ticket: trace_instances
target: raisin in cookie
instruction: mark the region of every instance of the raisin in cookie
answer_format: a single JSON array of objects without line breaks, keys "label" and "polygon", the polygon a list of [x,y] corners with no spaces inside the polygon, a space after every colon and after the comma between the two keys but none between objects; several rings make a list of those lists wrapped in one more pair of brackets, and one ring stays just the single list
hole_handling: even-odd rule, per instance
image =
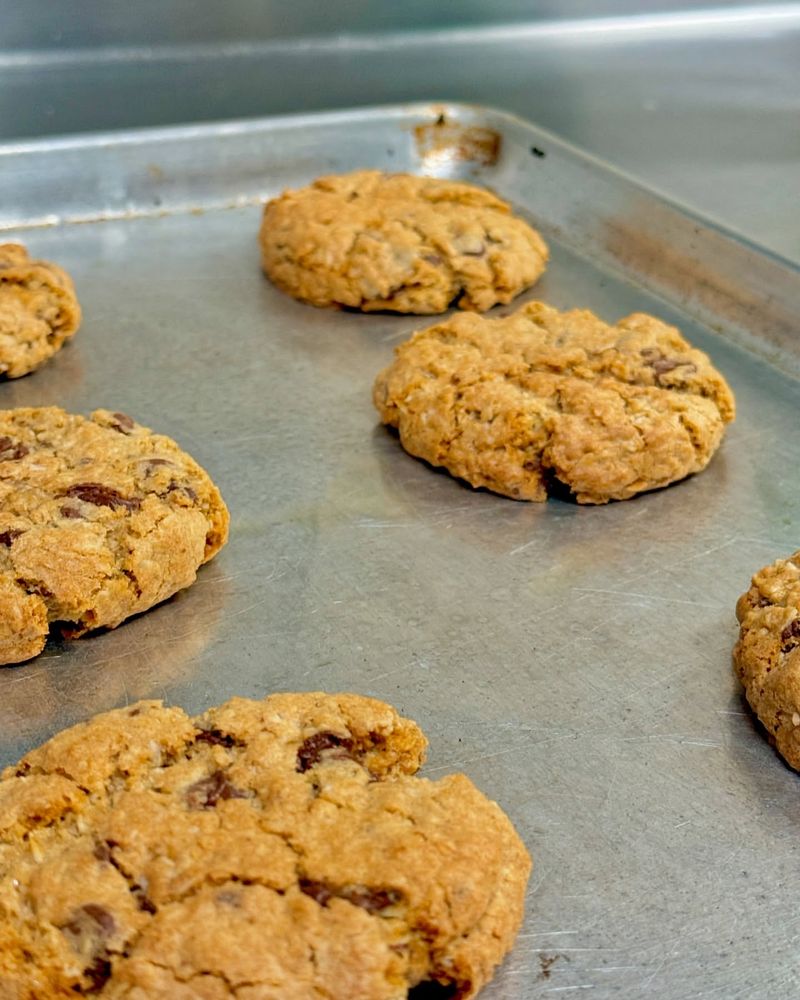
[{"label": "raisin in cookie", "polygon": [[409,995],[468,999],[475,995],[511,946],[521,921],[530,858],[506,815],[459,773],[432,781],[413,776],[424,759],[426,740],[416,725],[382,703],[359,695],[276,694],[263,701],[234,699],[196,719],[152,701],[110,712],[61,733],[5,771],[0,780],[0,996],[18,999],[83,995],[141,1000],[222,1000],[399,1000]]},{"label": "raisin in cookie", "polygon": [[24,246],[17,244],[0,244],[0,374],[10,378],[22,376],[36,369],[58,351],[77,330],[81,319],[81,312],[70,277],[59,267],[49,262],[30,259]]},{"label": "raisin in cookie", "polygon": [[750,589],[738,601],[736,611],[740,626],[740,637],[734,651],[734,664],[748,701],[766,730],[770,740],[793,768],[800,770],[800,550],[787,559],[780,559],[760,571],[753,577]]},{"label": "raisin in cookie", "polygon": [[383,310],[423,314],[444,312],[455,300],[461,308],[483,311],[498,303],[507,303],[537,280],[545,268],[549,251],[537,231],[511,214],[509,205],[486,190],[465,183],[401,174],[363,171],[318,179],[310,187],[286,192],[266,205],[260,236],[264,271],[286,293],[318,306],[339,305],[368,311]]},{"label": "raisin in cookie", "polygon": [[602,503],[666,485],[704,468],[720,443],[725,424],[734,418],[734,400],[728,385],[703,353],[691,347],[675,329],[648,315],[633,314],[611,327],[586,310],[563,312],[534,301],[506,318],[490,320],[473,315],[458,315],[420,332],[397,348],[395,361],[376,378],[373,399],[383,422],[397,428],[405,450],[477,486],[517,499],[542,501],[556,480],[569,489],[581,503]]},{"label": "raisin in cookie", "polygon": [[212,558],[226,541],[229,515],[218,491],[205,472],[170,439],[139,425],[124,414],[98,410],[89,419],[52,407],[0,411],[0,663],[18,662],[39,654],[45,644],[50,623],[56,622],[63,633],[72,637],[99,627],[114,627],[130,616],[146,610],[194,582],[198,566]]}]

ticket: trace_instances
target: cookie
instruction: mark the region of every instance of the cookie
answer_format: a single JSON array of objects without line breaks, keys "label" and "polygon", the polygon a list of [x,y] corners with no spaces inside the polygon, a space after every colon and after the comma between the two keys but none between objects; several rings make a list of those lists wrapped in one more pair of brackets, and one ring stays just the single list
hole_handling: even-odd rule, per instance
[{"label": "cookie", "polygon": [[66,341],[72,337],[80,324],[81,312],[70,277],[59,267],[49,262],[30,259],[24,246],[17,244],[0,244],[0,374],[8,378],[17,378],[36,369],[60,349]]},{"label": "cookie", "polygon": [[69,638],[100,627],[114,628],[127,618],[159,603],[194,581],[198,566],[212,558],[226,541],[229,517],[222,498],[206,473],[170,439],[139,425],[126,415],[97,409],[89,419],[52,407],[0,411],[0,663],[19,662],[40,653],[52,622]]},{"label": "cookie", "polygon": [[530,857],[505,814],[460,773],[432,781],[413,776],[424,759],[426,740],[416,725],[383,703],[357,695],[276,694],[261,702],[236,698],[196,719],[153,700],[110,712],[60,733],[0,777],[0,996],[21,1000],[87,995],[134,1000],[222,1000],[399,1000],[404,997],[471,998],[477,993],[512,944],[521,921]]},{"label": "cookie", "polygon": [[560,311],[536,301],[505,318],[491,319],[461,314],[419,332],[397,348],[395,361],[377,376],[372,397],[383,422],[398,429],[401,443],[408,452],[470,483],[516,499],[542,501],[552,489],[571,491],[579,502],[598,504],[667,485],[704,468],[719,445],[726,424],[734,418],[734,399],[729,387],[704,353],[691,347],[676,329],[644,314],[634,314],[610,326],[586,310]]},{"label": "cookie", "polygon": [[307,188],[287,192],[266,204],[260,236],[264,272],[286,293],[317,306],[343,306],[366,311],[384,310],[423,314],[444,312],[454,301],[463,309],[483,311],[498,303],[507,303],[541,277],[548,259],[548,248],[537,232],[512,214],[508,204],[486,190],[461,182],[369,170],[318,179]]},{"label": "cookie", "polygon": [[740,626],[740,636],[734,651],[735,670],[744,687],[747,700],[765,729],[771,742],[793,768],[800,770],[800,550],[787,559],[780,559],[754,575],[750,588],[738,601],[736,611]]}]

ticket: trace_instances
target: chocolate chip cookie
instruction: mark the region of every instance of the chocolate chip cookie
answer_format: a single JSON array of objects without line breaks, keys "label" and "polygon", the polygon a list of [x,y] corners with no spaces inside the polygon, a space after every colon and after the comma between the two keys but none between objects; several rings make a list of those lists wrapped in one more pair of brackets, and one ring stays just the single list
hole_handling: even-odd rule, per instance
[{"label": "chocolate chip cookie", "polygon": [[198,566],[212,558],[226,541],[229,515],[220,495],[206,473],[170,439],[141,426],[126,415],[98,409],[88,419],[53,407],[0,411],[0,663],[20,662],[42,652],[51,623],[69,638],[100,627],[115,627],[132,615],[146,610],[194,582]]},{"label": "chocolate chip cookie", "polygon": [[470,483],[516,499],[542,501],[550,490],[571,491],[580,503],[603,503],[667,485],[704,468],[719,445],[726,424],[734,418],[734,399],[729,387],[704,353],[691,347],[676,329],[645,314],[634,314],[610,326],[586,310],[560,311],[535,301],[506,318],[489,319],[463,313],[422,331],[397,348],[395,361],[377,376],[372,397],[384,423],[397,428],[406,451]]},{"label": "chocolate chip cookie", "polygon": [[507,303],[541,276],[548,260],[548,249],[540,235],[525,222],[511,214],[509,205],[488,191],[466,183],[402,174],[389,174],[366,170],[339,176],[322,177],[306,188],[286,192],[266,205],[260,235],[264,271],[274,283],[290,295],[318,306],[342,306],[368,311],[382,310],[423,314],[444,312],[454,302],[464,309],[483,311],[498,303]]},{"label": "chocolate chip cookie", "polygon": [[362,696],[315,694],[276,694],[261,702],[237,698],[194,719],[152,700],[107,713],[59,734],[3,773],[0,783],[0,996],[25,999],[90,995],[106,998],[238,1000],[385,1000],[474,997],[511,946],[521,921],[530,858],[506,815],[462,774],[431,781],[414,776],[424,757],[426,740],[416,725],[382,703]]},{"label": "chocolate chip cookie", "polygon": [[765,728],[771,742],[793,768],[800,770],[800,550],[787,559],[780,559],[756,573],[749,589],[738,601],[736,611],[740,626],[740,637],[734,651],[735,670],[744,687],[747,700]]},{"label": "chocolate chip cookie", "polygon": [[60,267],[45,261],[30,259],[25,247],[19,244],[0,244],[0,374],[8,378],[17,378],[36,369],[54,354],[74,335],[80,323],[81,313],[71,279]]}]

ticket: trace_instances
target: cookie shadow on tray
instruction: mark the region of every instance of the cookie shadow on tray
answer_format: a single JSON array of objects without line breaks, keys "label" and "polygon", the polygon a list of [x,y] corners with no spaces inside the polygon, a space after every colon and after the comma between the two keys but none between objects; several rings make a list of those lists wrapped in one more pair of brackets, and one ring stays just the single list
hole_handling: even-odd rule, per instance
[{"label": "cookie shadow on tray", "polygon": [[92,714],[141,699],[165,697],[169,689],[191,682],[200,658],[214,640],[231,590],[228,578],[212,569],[208,576],[202,571],[194,584],[158,605],[126,620],[115,629],[98,629],[75,639],[63,638],[54,622],[44,650],[39,656],[21,663],[0,667],[0,731],[19,733],[21,747],[50,734],[54,729],[71,724]]},{"label": "cookie shadow on tray", "polygon": [[784,813],[787,820],[796,825],[800,820],[800,774],[789,765],[774,745],[774,740],[768,729],[762,724],[749,704],[743,691],[737,690],[730,700],[730,709],[724,713],[726,733],[738,781],[745,787],[749,796],[759,803],[758,814],[774,813],[777,809]]},{"label": "cookie shadow on tray", "polygon": [[[448,513],[459,514],[473,510],[479,523],[470,522],[470,539],[477,540],[472,529],[483,523],[495,526],[491,533],[493,538],[499,521],[508,532],[520,531],[529,539],[536,523],[546,514],[546,504],[517,501],[494,492],[484,487],[474,487],[465,480],[452,475],[446,468],[434,465],[405,451],[401,445],[398,430],[376,423],[371,435],[372,450],[377,460],[386,495],[390,496],[399,513],[427,520],[439,520]],[[578,512],[578,504],[561,504],[566,514]],[[508,540],[513,541],[516,535],[510,535]]]},{"label": "cookie shadow on tray", "polygon": [[[537,524],[545,518],[570,519],[583,523],[590,517],[608,530],[610,523],[620,523],[632,516],[642,517],[645,508],[650,508],[648,513],[659,518],[662,534],[673,530],[683,539],[691,528],[691,522],[687,525],[687,505],[702,511],[704,520],[713,516],[725,496],[725,483],[728,478],[724,453],[716,454],[709,469],[669,485],[640,493],[624,501],[613,500],[605,504],[579,504],[569,486],[548,471],[546,475],[548,498],[542,502],[518,500],[496,493],[485,487],[475,488],[466,481],[405,451],[396,428],[375,424],[370,440],[387,492],[402,506],[415,514],[442,514],[448,505],[461,511],[467,503],[474,503],[482,516],[476,525],[470,522],[470,539],[475,540],[474,528],[491,523],[491,538],[496,536],[495,523],[500,519],[506,531],[524,533],[519,542],[529,541]],[[509,534],[509,542],[516,541],[516,535]]]},{"label": "cookie shadow on tray", "polygon": [[12,409],[17,407],[42,405],[43,400],[57,399],[68,403],[72,398],[80,395],[85,379],[85,367],[81,340],[77,343],[69,342],[41,368],[20,377],[12,378],[0,374],[0,385],[4,398],[3,409]]}]

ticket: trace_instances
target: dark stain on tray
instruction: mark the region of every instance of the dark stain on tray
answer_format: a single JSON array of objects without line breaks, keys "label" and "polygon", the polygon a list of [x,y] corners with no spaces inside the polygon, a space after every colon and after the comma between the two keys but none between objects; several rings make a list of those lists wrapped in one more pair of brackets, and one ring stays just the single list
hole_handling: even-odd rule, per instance
[{"label": "dark stain on tray", "polygon": [[567,956],[556,953],[550,954],[540,953],[539,960],[541,971],[539,975],[539,979],[549,979],[551,975],[553,965],[560,959],[569,961]]},{"label": "dark stain on tray", "polygon": [[492,166],[498,161],[502,145],[502,135],[494,129],[478,126],[466,126],[456,122],[448,121],[444,113],[440,113],[434,122],[416,126],[413,131],[418,152],[421,158],[434,157],[477,163],[484,166]]},{"label": "dark stain on tray", "polygon": [[538,158],[544,158],[546,155],[545,151],[535,146],[530,146],[530,152]]}]

